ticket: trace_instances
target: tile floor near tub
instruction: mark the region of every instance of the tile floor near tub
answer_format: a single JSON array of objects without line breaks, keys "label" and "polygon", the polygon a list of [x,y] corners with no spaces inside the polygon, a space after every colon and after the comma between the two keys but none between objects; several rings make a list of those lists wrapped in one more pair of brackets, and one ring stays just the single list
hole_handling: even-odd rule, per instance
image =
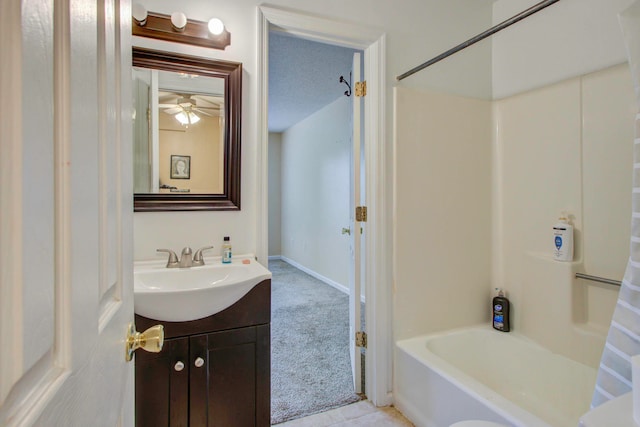
[{"label": "tile floor near tub", "polygon": [[286,422],[277,425],[277,427],[348,427],[352,426],[375,427],[411,427],[414,425],[406,419],[402,414],[392,407],[377,408],[368,401],[361,401],[359,402],[325,412]]}]

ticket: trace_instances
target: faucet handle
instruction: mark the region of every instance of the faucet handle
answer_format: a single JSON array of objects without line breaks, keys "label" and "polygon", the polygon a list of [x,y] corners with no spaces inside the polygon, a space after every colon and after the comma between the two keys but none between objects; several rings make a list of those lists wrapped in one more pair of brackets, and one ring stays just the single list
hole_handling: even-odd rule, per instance
[{"label": "faucet handle", "polygon": [[206,250],[212,249],[215,247],[213,246],[206,246],[208,247],[203,247],[197,250],[194,255],[193,258],[193,265],[196,266],[200,266],[204,265],[204,261],[202,253]]},{"label": "faucet handle", "polygon": [[169,255],[168,261],[166,267],[169,268],[174,268],[179,266],[179,262],[176,253],[169,249],[157,249],[157,252],[168,253]]}]

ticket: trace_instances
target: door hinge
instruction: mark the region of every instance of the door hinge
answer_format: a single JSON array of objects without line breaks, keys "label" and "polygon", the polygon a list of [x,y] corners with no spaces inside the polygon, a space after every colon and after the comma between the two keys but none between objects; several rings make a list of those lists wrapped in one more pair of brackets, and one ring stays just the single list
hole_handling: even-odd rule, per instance
[{"label": "door hinge", "polygon": [[360,331],[361,332],[356,332],[356,346],[366,348],[367,346],[367,336],[366,332]]},{"label": "door hinge", "polygon": [[366,81],[361,81],[363,82],[356,82],[355,85],[355,96],[357,97],[361,97],[366,96],[367,92],[367,86]]},{"label": "door hinge", "polygon": [[365,206],[359,206],[357,207],[356,208],[356,214],[355,212],[356,217],[356,221],[361,222],[366,222],[367,220],[367,207]]}]

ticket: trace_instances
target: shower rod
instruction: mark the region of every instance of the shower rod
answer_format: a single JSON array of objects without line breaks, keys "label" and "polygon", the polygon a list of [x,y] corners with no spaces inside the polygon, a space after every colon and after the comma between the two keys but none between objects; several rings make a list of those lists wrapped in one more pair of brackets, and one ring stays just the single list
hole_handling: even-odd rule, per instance
[{"label": "shower rod", "polygon": [[422,70],[486,38],[532,15],[559,1],[560,0],[545,0],[538,3],[518,14],[506,20],[475,36],[453,48],[396,77],[397,80],[400,81]]},{"label": "shower rod", "polygon": [[594,276],[582,273],[575,273],[575,277],[578,278],[604,283],[617,286],[621,286],[621,281]]}]

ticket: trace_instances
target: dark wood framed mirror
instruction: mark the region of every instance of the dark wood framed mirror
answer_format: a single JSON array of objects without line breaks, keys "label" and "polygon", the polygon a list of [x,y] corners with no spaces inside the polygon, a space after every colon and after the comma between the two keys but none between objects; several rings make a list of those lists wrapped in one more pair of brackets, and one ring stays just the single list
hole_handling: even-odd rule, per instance
[{"label": "dark wood framed mirror", "polygon": [[242,64],[144,48],[133,47],[134,140],[134,211],[240,210],[241,168],[241,124]]}]

